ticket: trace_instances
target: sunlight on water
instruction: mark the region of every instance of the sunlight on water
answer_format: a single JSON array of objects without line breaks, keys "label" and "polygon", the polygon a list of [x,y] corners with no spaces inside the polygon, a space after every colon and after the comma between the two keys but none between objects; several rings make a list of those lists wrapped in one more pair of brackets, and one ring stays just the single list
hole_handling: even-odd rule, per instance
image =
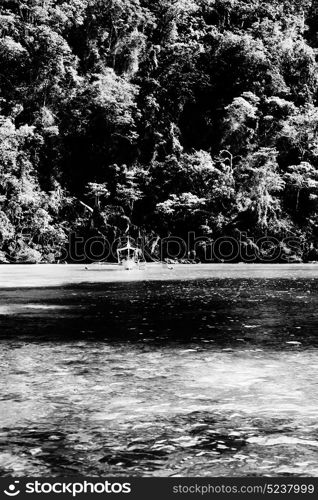
[{"label": "sunlight on water", "polygon": [[68,306],[55,305],[41,304],[33,304],[29,303],[31,304],[13,304],[2,306],[0,306],[0,315],[11,315],[27,313],[29,309],[33,309],[41,311],[42,310],[59,310],[68,309]]}]

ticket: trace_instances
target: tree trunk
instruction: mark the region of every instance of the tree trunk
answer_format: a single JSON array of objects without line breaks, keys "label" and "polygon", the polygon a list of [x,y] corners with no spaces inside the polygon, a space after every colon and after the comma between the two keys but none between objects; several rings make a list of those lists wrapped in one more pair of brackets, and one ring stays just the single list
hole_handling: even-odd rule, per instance
[{"label": "tree trunk", "polygon": [[298,210],[299,204],[300,190],[299,188],[297,192],[296,205],[296,213]]}]

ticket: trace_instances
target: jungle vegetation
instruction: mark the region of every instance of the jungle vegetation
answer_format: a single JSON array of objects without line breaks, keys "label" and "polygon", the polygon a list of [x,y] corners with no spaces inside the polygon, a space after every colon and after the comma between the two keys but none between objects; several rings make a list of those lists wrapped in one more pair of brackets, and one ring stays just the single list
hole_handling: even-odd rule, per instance
[{"label": "jungle vegetation", "polygon": [[[257,238],[270,237],[280,242],[283,256],[293,261],[318,260],[318,73],[317,69],[318,29],[318,1],[311,0],[2,0],[0,6],[0,262],[57,262],[72,232],[87,237],[95,235],[112,240],[126,234],[148,238],[155,256],[162,239],[169,235],[185,238],[191,231],[206,241],[225,236],[238,239],[246,250],[256,247]],[[286,238],[296,238],[302,245],[286,245]]]}]

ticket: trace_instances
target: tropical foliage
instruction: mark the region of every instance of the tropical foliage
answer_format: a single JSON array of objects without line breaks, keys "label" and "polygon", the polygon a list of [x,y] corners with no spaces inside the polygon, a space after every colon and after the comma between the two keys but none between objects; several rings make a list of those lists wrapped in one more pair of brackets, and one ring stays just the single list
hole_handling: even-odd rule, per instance
[{"label": "tropical foliage", "polygon": [[[33,262],[44,261],[55,262],[64,257],[70,231],[85,237],[95,234],[113,240],[129,231],[134,236],[142,234],[152,241],[151,250],[155,254],[162,238],[168,235],[185,238],[190,231],[207,241],[226,236],[239,239],[241,245],[257,247],[256,240],[265,236],[277,239],[290,259],[317,260],[316,241],[318,230],[318,83],[317,75],[318,7],[315,0],[69,0],[2,0],[0,8],[0,261]],[[303,245],[287,248],[286,238],[297,238]]]}]

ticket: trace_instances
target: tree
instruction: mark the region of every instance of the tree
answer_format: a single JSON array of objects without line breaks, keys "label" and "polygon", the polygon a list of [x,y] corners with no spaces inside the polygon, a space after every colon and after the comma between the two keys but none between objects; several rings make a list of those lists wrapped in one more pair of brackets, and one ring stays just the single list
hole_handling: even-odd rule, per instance
[{"label": "tree", "polygon": [[255,136],[257,135],[259,118],[258,104],[260,100],[258,97],[251,93],[246,93],[239,97],[235,98],[231,104],[225,107],[225,115],[223,129],[224,130],[223,141],[225,147],[229,147],[237,153],[247,153],[255,143]]},{"label": "tree", "polygon": [[286,182],[286,185],[296,191],[296,196],[295,211],[297,212],[299,208],[299,204],[300,194],[302,190],[306,190],[308,192],[312,199],[317,199],[317,195],[315,192],[318,187],[318,172],[310,163],[306,162],[302,162],[298,165],[294,165],[289,167],[287,173],[285,173],[284,178]]},{"label": "tree", "polygon": [[90,182],[87,186],[87,191],[88,195],[94,198],[94,206],[98,208],[99,208],[100,204],[100,199],[101,197],[106,198],[108,197],[110,193],[107,187],[107,184],[103,183],[104,184]]},{"label": "tree", "polygon": [[283,191],[285,183],[278,171],[279,169],[277,161],[277,151],[270,148],[262,148],[256,152],[251,154],[247,157],[245,165],[240,175],[245,175],[245,189],[239,193],[238,200],[241,210],[250,210],[256,214],[256,224],[260,229],[264,229],[268,228],[270,219],[277,219],[281,213],[280,200],[275,196]]},{"label": "tree", "polygon": [[130,218],[132,216],[135,204],[142,196],[142,192],[139,186],[140,186],[141,176],[144,172],[137,167],[135,167],[129,170],[125,165],[121,175],[120,181],[117,185],[116,190],[116,200],[125,207],[128,207],[128,214]]}]

